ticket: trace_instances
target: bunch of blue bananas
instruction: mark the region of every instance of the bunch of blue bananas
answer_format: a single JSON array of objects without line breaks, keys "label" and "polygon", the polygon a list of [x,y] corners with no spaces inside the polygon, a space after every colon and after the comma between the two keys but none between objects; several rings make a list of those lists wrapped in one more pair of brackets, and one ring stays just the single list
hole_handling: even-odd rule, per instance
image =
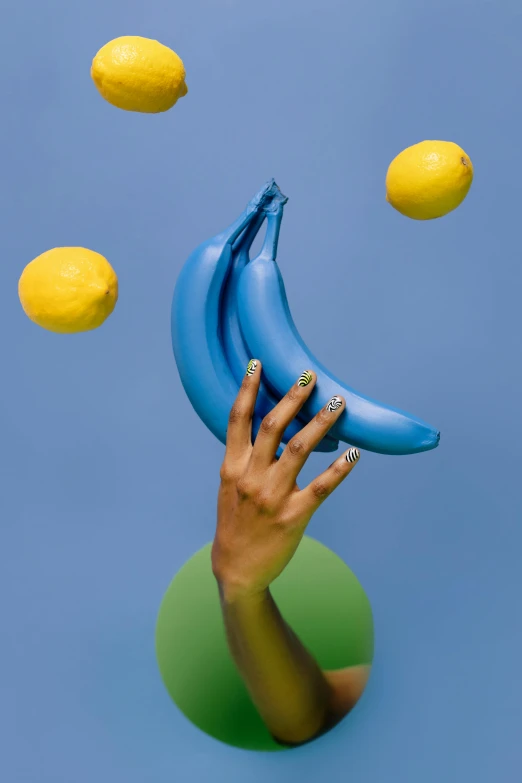
[{"label": "bunch of blue bananas", "polygon": [[[282,440],[284,445],[334,396],[341,394],[346,399],[346,409],[315,450],[329,452],[337,450],[340,441],[374,452],[393,455],[418,453],[438,446],[440,433],[428,424],[402,411],[375,401],[357,392],[335,377],[312,355],[300,336],[291,315],[281,274],[276,260],[279,235],[286,198],[272,179],[256,195],[236,221],[223,232],[200,245],[190,256],[180,272],[173,296],[171,321],[173,350],[183,387],[198,416],[221,442],[225,444],[229,414],[251,359],[262,360],[262,377],[254,415],[252,436],[254,440],[263,418],[287,392],[305,370],[313,370],[317,376],[316,386],[297,417],[287,429]],[[257,257],[250,259],[251,247],[265,220],[267,224],[264,243]]]}]

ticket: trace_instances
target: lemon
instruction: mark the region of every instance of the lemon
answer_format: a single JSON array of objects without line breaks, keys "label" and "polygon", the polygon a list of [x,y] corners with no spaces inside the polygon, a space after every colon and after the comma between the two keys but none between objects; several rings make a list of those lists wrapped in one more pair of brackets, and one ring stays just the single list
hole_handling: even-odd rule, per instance
[{"label": "lemon", "polygon": [[473,167],[470,159],[461,147],[452,142],[426,140],[409,147],[396,156],[389,166],[386,178],[386,200],[400,213],[410,218],[418,220],[427,220],[442,217],[458,207],[467,195],[473,179]]},{"label": "lemon", "polygon": [[174,106],[178,99],[186,95],[188,91],[185,81],[186,72],[183,62],[173,50],[155,40],[136,36],[123,36],[110,41],[99,50],[93,60],[91,68],[91,76],[98,90],[105,100],[116,107],[128,111],[151,113],[165,112]]},{"label": "lemon", "polygon": [[53,332],[64,333],[84,332],[99,327],[113,311],[118,297],[118,282],[116,274],[107,260],[100,254],[82,247],[59,247],[47,251],[37,257],[26,266],[19,280],[18,291],[23,310],[30,319],[43,328]]}]

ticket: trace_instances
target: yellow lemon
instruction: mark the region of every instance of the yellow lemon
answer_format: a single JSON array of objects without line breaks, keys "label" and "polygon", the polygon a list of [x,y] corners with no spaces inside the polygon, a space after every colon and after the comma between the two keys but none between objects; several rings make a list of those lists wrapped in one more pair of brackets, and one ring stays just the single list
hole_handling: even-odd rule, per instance
[{"label": "yellow lemon", "polygon": [[422,141],[402,151],[390,164],[386,178],[386,200],[400,213],[410,218],[418,220],[427,220],[442,217],[458,207],[467,195],[473,179],[473,167],[470,159],[463,149],[453,142],[443,141]]},{"label": "yellow lemon", "polygon": [[174,106],[178,99],[186,95],[188,91],[185,81],[186,72],[183,62],[173,50],[155,40],[136,36],[124,36],[115,39],[103,46],[94,57],[91,68],[91,76],[98,90],[105,100],[116,107],[128,111],[151,113],[165,112]]},{"label": "yellow lemon", "polygon": [[113,311],[118,297],[118,280],[113,268],[103,256],[91,250],[80,247],[61,247],[49,250],[37,257],[26,266],[19,280],[18,291],[23,310],[30,319],[43,328],[56,333],[72,333],[88,331],[99,327]]}]

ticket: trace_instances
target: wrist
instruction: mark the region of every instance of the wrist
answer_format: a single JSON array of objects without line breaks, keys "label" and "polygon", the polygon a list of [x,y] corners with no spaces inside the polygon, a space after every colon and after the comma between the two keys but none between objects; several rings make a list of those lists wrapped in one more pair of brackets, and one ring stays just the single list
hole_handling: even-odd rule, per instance
[{"label": "wrist", "polygon": [[216,578],[221,602],[224,604],[231,606],[253,605],[261,603],[265,600],[269,593],[268,587],[264,588],[256,588],[251,585],[236,582],[231,579],[222,579]]}]

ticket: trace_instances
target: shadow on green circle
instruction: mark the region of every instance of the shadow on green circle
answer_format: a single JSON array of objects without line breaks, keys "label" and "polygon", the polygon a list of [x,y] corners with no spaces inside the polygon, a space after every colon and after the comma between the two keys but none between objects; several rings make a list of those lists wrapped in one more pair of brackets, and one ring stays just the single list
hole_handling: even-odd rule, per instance
[{"label": "shadow on green circle", "polygon": [[[156,654],[162,678],[171,698],[188,719],[206,733],[223,742],[236,747],[259,751],[287,750],[273,739],[258,714],[229,653],[222,619],[217,587],[211,568],[211,546],[210,542],[194,555],[177,573],[167,590],[161,604],[156,627]],[[370,603],[360,583],[345,563],[333,552],[312,538],[305,536],[292,560],[279,577],[271,584],[271,591],[283,616],[324,669],[335,669],[371,663],[373,658],[373,621]]]}]

